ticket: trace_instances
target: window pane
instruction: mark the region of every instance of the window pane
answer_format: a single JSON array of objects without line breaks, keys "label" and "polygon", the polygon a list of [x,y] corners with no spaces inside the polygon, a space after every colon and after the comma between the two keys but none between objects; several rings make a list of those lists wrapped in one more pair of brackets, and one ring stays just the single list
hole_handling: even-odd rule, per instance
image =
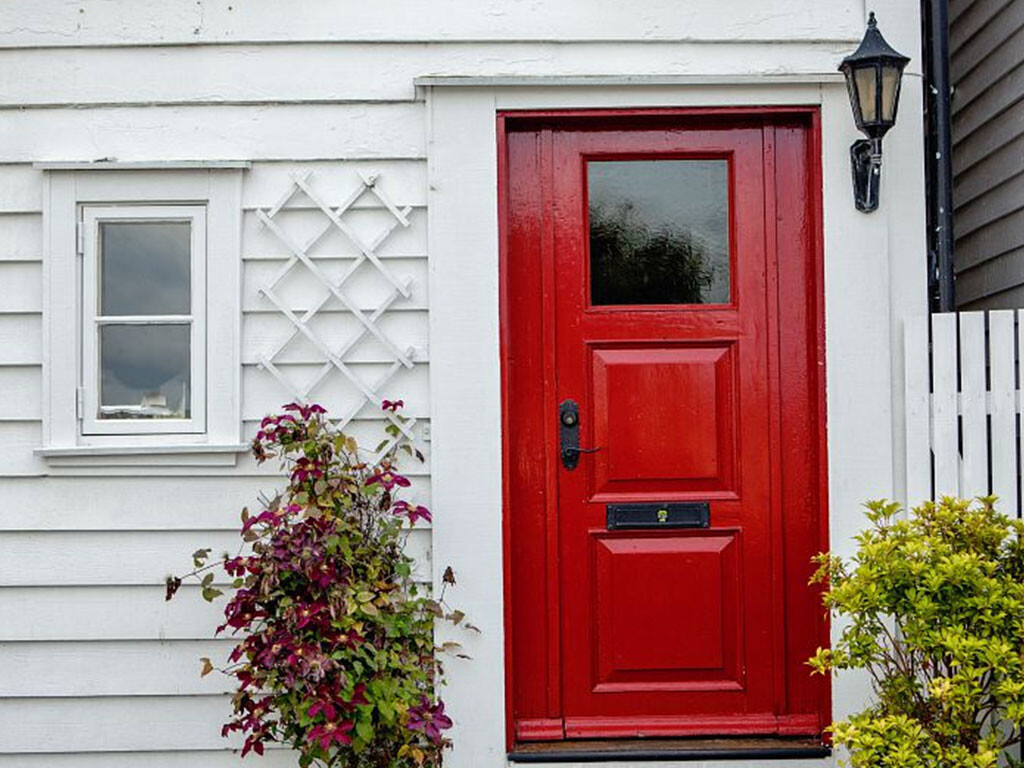
[{"label": "window pane", "polygon": [[97,416],[102,419],[135,419],[190,418],[191,402],[190,326],[186,324],[174,325],[112,325],[100,325],[100,412]]},{"label": "window pane", "polygon": [[190,278],[191,266],[191,224],[187,221],[167,221],[163,222],[101,222],[100,277],[101,288],[100,311],[104,316],[171,314],[191,314]]},{"label": "window pane", "polygon": [[650,304],[721,304],[730,302],[728,164],[726,160],[649,160],[641,161],[594,161],[588,163],[589,222],[591,285],[591,303],[595,305]]}]

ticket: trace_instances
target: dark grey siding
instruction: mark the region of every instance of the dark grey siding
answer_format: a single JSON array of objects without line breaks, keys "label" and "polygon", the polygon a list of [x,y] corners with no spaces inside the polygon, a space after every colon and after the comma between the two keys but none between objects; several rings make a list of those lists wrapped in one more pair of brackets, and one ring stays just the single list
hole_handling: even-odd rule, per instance
[{"label": "dark grey siding", "polygon": [[954,85],[953,108],[953,155],[957,290],[957,306],[974,309],[1024,307],[1024,0],[950,0],[951,77]]}]

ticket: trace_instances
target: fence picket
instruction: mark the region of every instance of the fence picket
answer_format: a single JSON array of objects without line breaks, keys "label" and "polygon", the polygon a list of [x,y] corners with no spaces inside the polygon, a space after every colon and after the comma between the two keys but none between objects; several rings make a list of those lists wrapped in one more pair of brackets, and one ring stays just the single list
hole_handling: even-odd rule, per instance
[{"label": "fence picket", "polygon": [[1014,312],[1009,309],[989,312],[990,394],[992,493],[1001,499],[1003,508],[1016,511],[1017,494],[1016,443],[1016,390],[1014,356]]},{"label": "fence picket", "polygon": [[[1024,456],[1024,425],[1021,421],[1024,417],[1022,410],[1020,391],[1024,385],[1024,364],[1021,360],[1021,352],[1024,348],[1024,311],[1018,310],[1016,314],[1018,323],[1017,365],[1016,388],[1014,399],[1014,405],[1016,416],[1014,425],[1017,430],[1019,445],[1015,463],[1018,468],[1017,477],[1020,482],[1021,474],[1019,468]],[[1024,516],[1024,510],[1020,509],[1024,505],[1018,497],[1015,504],[1008,507],[1003,507],[1002,511],[1018,518]],[[1021,749],[1022,757],[1024,757],[1024,745]]]},{"label": "fence picket", "polygon": [[985,317],[984,312],[964,312],[959,315],[960,329],[960,413],[962,421],[962,450],[960,495],[968,498],[988,494],[988,448],[986,402]]},{"label": "fence picket", "polygon": [[957,408],[957,349],[956,314],[933,314],[932,320],[932,447],[934,458],[934,493],[936,497],[959,495],[958,415]]},{"label": "fence picket", "polygon": [[912,506],[932,497],[930,444],[928,318],[923,316],[907,318],[904,329],[905,371],[904,377],[906,422],[905,427],[906,457],[906,503]]}]

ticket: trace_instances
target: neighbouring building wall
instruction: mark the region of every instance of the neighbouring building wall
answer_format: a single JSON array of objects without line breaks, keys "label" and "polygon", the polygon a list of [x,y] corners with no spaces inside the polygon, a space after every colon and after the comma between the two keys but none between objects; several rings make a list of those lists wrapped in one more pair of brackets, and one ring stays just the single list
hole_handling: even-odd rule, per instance
[{"label": "neighbouring building wall", "polygon": [[950,60],[953,88],[953,142],[956,296],[959,309],[1015,308],[1024,306],[1024,4],[1011,0],[950,0]]},{"label": "neighbouring building wall", "polygon": [[[394,371],[395,351],[371,334],[346,347],[361,329],[350,308],[332,298],[316,313],[315,330],[380,397],[403,397],[428,464],[414,470],[413,499],[431,504],[429,423],[432,398],[429,379],[427,219],[430,104],[416,76],[659,76],[696,79],[684,99],[667,103],[703,104],[700,80],[714,84],[713,103],[816,103],[824,110],[825,176],[840,213],[825,208],[826,281],[838,292],[828,312],[830,354],[849,375],[829,379],[831,447],[833,505],[847,513],[864,497],[900,492],[892,401],[901,386],[899,338],[901,317],[925,308],[923,240],[919,64],[908,73],[901,124],[887,139],[884,211],[867,218],[853,211],[846,146],[857,137],[835,66],[863,35],[866,12],[861,0],[797,0],[769,7],[761,0],[638,1],[386,0],[371,2],[248,0],[189,1],[13,0],[0,8],[0,768],[217,768],[238,762],[218,730],[230,707],[223,677],[199,677],[199,657],[225,658],[232,641],[210,639],[219,615],[192,592],[167,605],[163,600],[163,578],[187,566],[195,548],[234,549],[240,508],[277,487],[276,474],[241,455],[234,466],[115,468],[60,466],[37,455],[43,439],[43,175],[36,162],[252,161],[243,178],[241,340],[243,439],[251,439],[262,416],[290,399],[323,368],[324,353],[306,340],[293,342],[273,360],[280,379],[261,363],[293,329],[279,307],[260,292],[289,260],[289,246],[261,221],[300,177],[331,207],[341,205],[366,176],[407,215],[376,251],[396,278],[409,281],[409,297],[391,297],[392,284],[366,262],[345,290],[367,316],[388,304],[374,323],[409,360]],[[501,679],[501,583],[493,583],[472,616],[484,629],[486,681]],[[299,313],[312,308],[328,291],[303,264],[296,264],[275,289],[282,304]],[[330,222],[309,196],[297,193],[273,220],[302,240]],[[392,223],[394,215],[369,193],[341,217],[368,242]],[[903,0],[882,20],[891,43],[917,55],[917,2]],[[351,239],[333,230],[309,254],[335,278],[359,255]],[[359,390],[335,367],[309,395],[338,413],[359,404]],[[804,77],[812,84],[775,102],[757,75]],[[429,528],[411,539],[424,579],[437,578]],[[383,425],[370,398],[351,428],[369,441]],[[267,768],[295,765],[289,754],[277,750],[258,762]],[[637,104],[663,105],[656,87],[645,85]],[[467,753],[504,755],[500,737]],[[834,410],[833,401],[863,401],[865,412]],[[853,520],[831,526],[844,543],[857,526]],[[485,694],[478,686],[455,695],[463,703]],[[470,537],[450,536],[444,560]],[[472,507],[472,515],[500,516],[500,508]]]}]

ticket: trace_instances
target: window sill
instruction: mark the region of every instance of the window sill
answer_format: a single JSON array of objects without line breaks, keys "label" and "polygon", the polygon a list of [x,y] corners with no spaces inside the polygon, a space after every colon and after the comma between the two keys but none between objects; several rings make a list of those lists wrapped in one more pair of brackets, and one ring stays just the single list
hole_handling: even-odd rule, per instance
[{"label": "window sill", "polygon": [[35,454],[46,461],[52,467],[95,467],[99,468],[126,467],[229,467],[236,466],[238,455],[250,451],[250,444],[232,443],[228,444],[176,444],[130,446],[122,445],[86,445],[66,447],[48,447],[35,449]]}]

